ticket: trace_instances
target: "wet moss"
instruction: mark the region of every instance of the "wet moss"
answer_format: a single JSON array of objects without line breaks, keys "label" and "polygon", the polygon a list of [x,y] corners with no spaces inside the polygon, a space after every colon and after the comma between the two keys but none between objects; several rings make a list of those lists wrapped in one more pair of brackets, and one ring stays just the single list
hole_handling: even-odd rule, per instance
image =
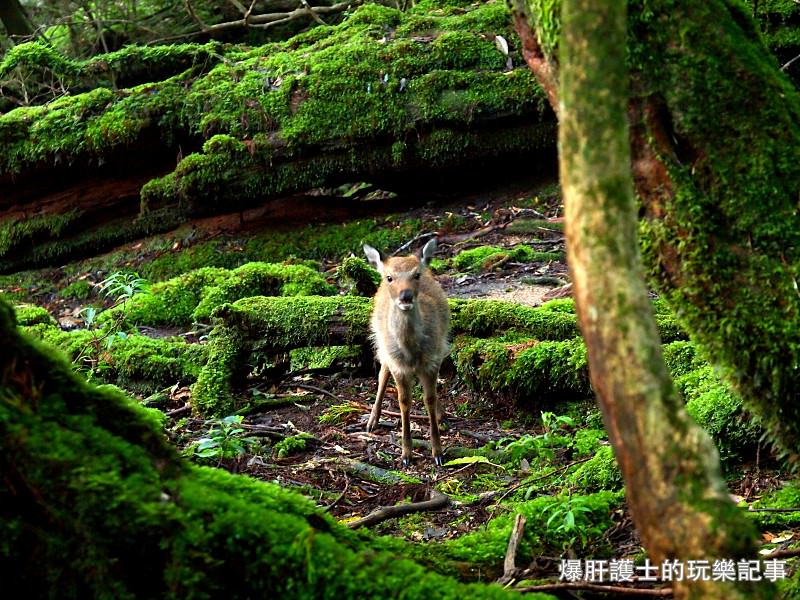
[{"label": "wet moss", "polygon": [[63,353],[77,371],[89,369],[89,359],[97,360],[91,373],[95,381],[114,384],[127,390],[146,395],[177,383],[194,383],[207,359],[207,346],[187,343],[183,338],[167,338],[155,339],[135,334],[105,338],[101,332],[93,332],[85,329],[64,331],[50,323],[37,323],[24,328],[27,333]]},{"label": "wet moss", "polygon": [[519,406],[529,410],[540,410],[552,407],[559,401],[588,397],[592,394],[588,373],[588,366],[585,348],[580,338],[566,341],[540,341],[528,338],[519,338],[514,340],[461,338],[456,340],[452,354],[460,378],[473,389],[492,392],[514,399]]},{"label": "wet moss", "polygon": [[746,411],[741,399],[729,387],[725,385],[713,368],[707,365],[685,373],[675,379],[675,385],[687,402],[686,408],[695,421],[709,433],[717,446],[723,465],[729,466],[746,460],[753,456],[764,434],[763,425],[753,415]]},{"label": "wet moss", "polygon": [[611,491],[618,491],[622,489],[624,484],[621,473],[615,459],[613,449],[609,446],[604,446],[598,450],[592,458],[578,467],[566,476],[566,481],[570,488],[577,488],[583,493],[595,492],[604,490]]}]

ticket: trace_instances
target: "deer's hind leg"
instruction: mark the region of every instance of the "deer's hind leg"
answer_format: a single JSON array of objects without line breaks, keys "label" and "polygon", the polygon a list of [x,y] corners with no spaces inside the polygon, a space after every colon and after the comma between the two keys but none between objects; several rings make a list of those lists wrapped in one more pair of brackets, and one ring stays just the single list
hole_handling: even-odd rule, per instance
[{"label": "deer's hind leg", "polygon": [[382,410],[382,402],[388,382],[390,372],[387,366],[382,364],[379,374],[378,381],[378,387],[376,397],[366,429],[367,433],[373,431],[377,426],[379,422]]}]

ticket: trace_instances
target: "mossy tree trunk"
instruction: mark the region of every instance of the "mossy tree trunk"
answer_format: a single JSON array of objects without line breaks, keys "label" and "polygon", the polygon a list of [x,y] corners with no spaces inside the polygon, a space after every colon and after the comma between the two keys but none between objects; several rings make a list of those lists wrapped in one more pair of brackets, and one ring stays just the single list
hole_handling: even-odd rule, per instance
[{"label": "mossy tree trunk", "polygon": [[[628,103],[634,184],[643,208],[641,226],[643,254],[651,282],[673,307],[688,332],[755,414],[762,418],[771,438],[793,463],[800,459],[800,292],[800,212],[797,207],[797,191],[800,187],[800,98],[763,43],[749,12],[736,1],[630,0],[627,51],[631,72],[631,92]],[[516,25],[523,39],[527,59],[553,102],[557,102],[559,14],[550,4],[536,0],[514,0]]]},{"label": "mossy tree trunk", "polygon": [[[651,560],[658,563],[666,559],[737,559],[755,556],[755,533],[729,499],[721,474],[717,454],[709,437],[688,416],[668,374],[661,352],[659,337],[644,281],[639,251],[626,117],[628,74],[625,64],[625,4],[611,0],[562,0],[560,98],[560,173],[566,204],[567,242],[580,326],[587,346],[591,378],[624,479],[629,506]],[[727,583],[683,580],[675,583],[675,597],[730,598],[768,597],[773,589],[748,582]]]}]

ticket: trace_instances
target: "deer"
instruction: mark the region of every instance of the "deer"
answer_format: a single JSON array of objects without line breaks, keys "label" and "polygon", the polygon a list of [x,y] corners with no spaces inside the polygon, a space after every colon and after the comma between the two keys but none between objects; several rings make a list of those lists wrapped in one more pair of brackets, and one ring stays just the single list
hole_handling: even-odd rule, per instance
[{"label": "deer", "polygon": [[381,282],[375,295],[371,320],[371,338],[380,367],[377,394],[366,428],[367,432],[372,432],[379,423],[384,395],[390,373],[395,381],[401,416],[402,438],[402,465],[407,468],[411,463],[411,449],[410,410],[413,388],[417,379],[421,382],[425,406],[429,417],[432,456],[436,466],[443,466],[439,425],[441,418],[441,408],[437,398],[437,380],[440,367],[449,352],[450,313],[446,295],[428,268],[438,243],[434,237],[420,251],[412,256],[389,257],[365,243],[363,249],[369,262],[381,275]]}]

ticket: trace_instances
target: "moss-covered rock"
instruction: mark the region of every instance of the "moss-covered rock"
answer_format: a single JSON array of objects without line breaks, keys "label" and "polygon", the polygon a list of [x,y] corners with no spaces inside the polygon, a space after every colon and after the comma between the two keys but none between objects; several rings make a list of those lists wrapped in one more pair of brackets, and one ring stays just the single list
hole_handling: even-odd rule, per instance
[{"label": "moss-covered rock", "polygon": [[117,392],[88,385],[61,359],[16,331],[13,310],[0,300],[0,335],[7,345],[0,357],[0,567],[7,584],[35,596],[140,598],[211,597],[223,594],[231,598],[268,597],[377,597],[401,588],[407,598],[508,598],[500,587],[460,584],[397,556],[365,547],[356,535],[316,510],[312,502],[279,487],[215,469],[191,466],[181,461],[163,435],[160,417]]}]

